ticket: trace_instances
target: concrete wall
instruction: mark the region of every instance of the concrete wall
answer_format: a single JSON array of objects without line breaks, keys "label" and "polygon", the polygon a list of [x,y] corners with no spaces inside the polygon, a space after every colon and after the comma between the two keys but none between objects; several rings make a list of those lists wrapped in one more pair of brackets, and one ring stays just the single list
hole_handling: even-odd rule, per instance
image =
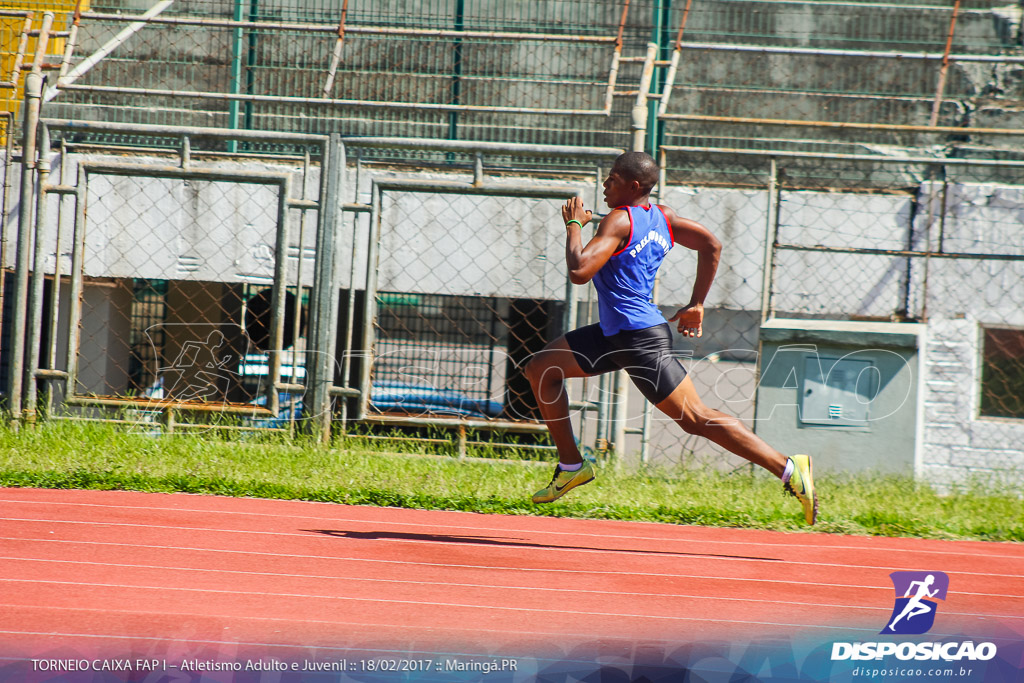
[{"label": "concrete wall", "polygon": [[[828,262],[800,257],[777,262],[776,306],[791,306],[809,314],[886,316],[897,310],[909,290],[912,313],[927,307],[930,334],[921,355],[924,375],[921,474],[932,481],[961,480],[965,471],[1005,471],[1023,464],[1024,421],[977,418],[979,324],[1024,327],[1024,265],[1019,261],[929,259],[926,297],[923,258],[908,265],[906,257],[887,257],[875,263],[858,254],[831,255]],[[90,184],[86,272],[92,277],[138,277],[230,282],[265,282],[270,273],[277,191],[249,183],[201,183],[97,175]],[[563,298],[565,282],[558,200],[517,199],[400,192],[386,195],[382,216],[383,234],[380,285],[383,290],[482,296]],[[759,191],[695,187],[669,187],[662,194],[662,202],[708,225],[726,244],[719,274],[709,300],[708,338],[696,344],[678,343],[697,359],[734,348],[745,361],[755,348],[764,246],[765,194]],[[938,217],[925,209],[940,196],[941,187],[925,183],[916,194],[873,195],[805,192],[784,194],[780,210],[780,240],[833,246],[922,247],[930,228],[934,247]],[[984,253],[1018,253],[1024,238],[1024,187],[972,183],[949,186],[943,248]],[[693,253],[676,247],[663,268],[660,302],[667,314],[689,299],[695,261]],[[354,254],[356,288],[364,281],[368,220],[347,215],[341,231],[342,264]],[[467,174],[411,173],[366,166],[347,200],[368,201],[373,177],[471,180]],[[295,277],[299,255],[304,259],[304,284],[311,281],[314,214],[310,214],[301,246],[297,238],[298,215],[293,212],[293,231],[288,250],[290,277]],[[254,171],[292,173],[298,185],[298,168],[291,164],[221,163],[243,173]],[[723,407],[742,414],[752,395],[746,379],[719,399],[746,403]],[[593,207],[593,181],[572,183]],[[538,186],[565,186],[567,181],[537,179]],[[340,272],[339,287],[350,285],[350,268]],[[315,196],[318,176],[313,172],[306,195]],[[66,242],[60,257],[65,273],[70,265]],[[110,302],[125,321],[124,302]],[[721,395],[718,380],[707,389]]]},{"label": "concrete wall", "polygon": [[[777,320],[762,325],[762,348],[761,375],[757,390],[756,433],[784,453],[809,453],[815,458],[815,469],[834,472],[865,471],[907,475],[917,474],[919,340],[924,331],[924,325],[835,321]],[[822,414],[815,393],[842,409],[834,414]],[[839,365],[846,361],[858,369],[856,377],[838,377],[841,372],[851,373]],[[835,386],[849,391],[835,391]]]},{"label": "concrete wall", "polygon": [[939,319],[930,321],[924,367],[924,384],[922,398],[924,406],[924,428],[920,466],[921,476],[926,480],[949,486],[963,485],[974,475],[984,479],[988,477],[1020,486],[1024,485],[1024,420],[979,417],[979,404],[981,333],[977,318]]},{"label": "concrete wall", "polygon": [[[927,124],[937,86],[939,61],[810,55],[774,55],[687,50],[669,112],[814,120]],[[244,68],[241,89],[262,95],[320,97],[335,41],[334,33],[306,34],[282,31],[244,32],[239,42],[229,28],[152,26],[134,36],[79,83],[228,93],[235,54]],[[951,13],[940,5],[733,2],[696,4],[689,15],[685,37],[692,42],[942,53]],[[459,102],[472,105],[601,108],[612,54],[611,46],[467,38],[461,42]],[[368,135],[450,136],[449,124],[457,122],[458,138],[582,143],[625,139],[629,126],[629,102],[620,98],[610,124],[605,117],[537,117],[428,111],[397,111],[259,103],[252,105],[250,127]],[[430,39],[348,33],[332,95],[350,100],[445,104],[453,101],[457,42],[448,37]],[[488,0],[466,4],[462,25],[469,30],[543,31],[612,37],[616,34],[622,3],[547,0],[540,2]],[[1016,127],[1006,118],[1020,118],[1024,83],[1020,65],[953,63],[947,75],[941,124]],[[226,104],[118,95],[65,93],[51,103],[51,112],[69,118],[228,126],[229,118]],[[1020,54],[1020,5],[989,3],[961,9],[953,49],[954,53]],[[346,17],[350,25],[456,28],[455,0],[363,0],[351,3]],[[784,137],[792,143],[810,140],[928,146],[953,141],[931,135],[858,132],[851,139],[838,131],[803,129],[797,135],[702,122],[670,127],[670,135]],[[258,18],[333,24],[339,20],[339,7],[320,0],[256,2]],[[639,54],[654,35],[655,2],[633,2],[624,35],[627,54]],[[93,20],[83,22],[76,56],[90,55],[122,26]],[[180,2],[166,14],[231,17],[233,3]],[[666,2],[668,30],[662,32],[663,49],[669,51],[682,6]],[[625,63],[620,74],[622,89],[636,88],[638,65]],[[117,11],[144,11],[149,3],[133,0],[118,4]]]}]

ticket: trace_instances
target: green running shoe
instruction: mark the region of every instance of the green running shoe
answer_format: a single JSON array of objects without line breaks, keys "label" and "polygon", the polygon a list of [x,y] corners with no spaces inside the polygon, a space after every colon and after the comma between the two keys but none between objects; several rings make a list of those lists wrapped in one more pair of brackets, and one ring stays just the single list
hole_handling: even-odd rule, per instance
[{"label": "green running shoe", "polygon": [[569,491],[576,487],[592,481],[595,477],[593,468],[589,461],[584,461],[582,467],[575,471],[563,471],[560,466],[556,466],[555,474],[547,487],[534,494],[531,500],[535,503],[549,503],[556,500]]},{"label": "green running shoe", "polygon": [[806,523],[812,526],[816,520],[818,509],[818,503],[813,480],[811,458],[807,455],[795,455],[788,459],[793,462],[794,468],[790,478],[784,485],[784,490],[798,499],[803,506]]}]

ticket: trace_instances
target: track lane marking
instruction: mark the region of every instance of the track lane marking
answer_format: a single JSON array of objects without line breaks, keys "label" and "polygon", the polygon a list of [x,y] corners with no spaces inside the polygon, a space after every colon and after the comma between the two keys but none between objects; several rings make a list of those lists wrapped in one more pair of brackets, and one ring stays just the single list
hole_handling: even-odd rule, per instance
[{"label": "track lane marking", "polygon": [[[474,565],[443,563],[420,562],[339,556],[330,556],[287,553],[276,553],[252,550],[232,550],[183,546],[170,546],[94,541],[34,538],[0,537],[0,540],[6,540],[33,543],[57,543],[123,547],[135,549],[144,548],[162,550],[181,550],[204,553],[249,554],[258,556],[336,561],[365,562],[415,566],[430,566],[446,568],[459,568],[487,570],[498,570],[522,572],[545,572],[579,574],[624,575],[636,576],[636,572],[597,570],[585,570],[550,568],[539,568],[493,565]],[[812,563],[802,563],[810,567],[823,566],[838,568],[873,570],[879,570],[887,572],[917,569],[873,566]],[[947,571],[946,574],[1020,579],[1024,577],[1017,575],[992,574],[976,572]],[[671,574],[660,572],[644,572],[644,576],[663,577],[691,578],[695,575],[683,574]],[[876,586],[862,586],[869,588],[879,588]],[[884,590],[890,591],[892,587],[885,587]],[[756,580],[738,578],[734,580]]]},{"label": "track lane marking", "polygon": [[[758,626],[776,626],[794,629],[809,628],[842,631],[853,630],[875,633],[878,629],[844,626],[747,620],[717,619],[677,616],[652,617],[648,615],[611,614],[558,610],[544,610],[554,611],[560,614],[572,614],[580,616],[600,616],[681,621],[722,624],[740,624]],[[298,623],[309,623],[330,625],[355,626],[366,628],[386,626],[390,628],[390,624],[370,624],[366,623],[318,620],[301,620],[272,617],[258,617],[227,615],[208,615],[185,613],[168,613],[160,616],[191,616],[195,618],[226,619],[233,619]],[[474,633],[486,630],[506,635],[568,635],[561,630],[556,634],[546,634],[539,632],[511,632],[506,629],[501,630],[453,627],[454,629]],[[48,609],[70,610],[132,614],[140,616],[152,616],[152,612],[138,612],[126,610],[108,610],[89,608],[68,608],[42,607]],[[0,607],[30,609],[38,607],[32,605],[0,604]],[[442,603],[422,603],[416,602],[411,604],[437,605],[446,607],[459,606]],[[585,634],[576,634],[598,639],[615,636],[595,636],[593,632]],[[500,609],[519,611],[535,611],[522,608],[505,607]],[[422,630],[422,626],[407,626],[398,625],[394,627]],[[376,602],[372,599],[359,599],[365,602]],[[623,636],[625,640],[631,636]],[[679,642],[674,640],[665,642]]]},{"label": "track lane marking", "polygon": [[[428,583],[433,586],[443,586],[463,588],[498,589],[561,592],[581,592],[592,594],[625,595],[639,597],[671,597],[701,599],[710,599],[716,596],[658,592],[650,593],[617,590],[613,591],[590,589],[576,591],[562,587],[526,586],[522,585],[461,583],[453,582],[371,578],[361,576],[315,575],[224,569],[198,568],[177,566],[145,565],[105,562],[0,556],[0,560],[70,564],[177,572],[201,572],[234,575],[244,575],[300,579],[375,582],[402,584],[421,584]],[[753,581],[786,585],[793,585],[789,582],[762,579],[734,579],[714,577],[690,576],[689,578],[716,580]],[[799,582],[803,585],[812,585],[826,587],[882,590],[888,592],[889,588],[833,584],[818,584]],[[970,595],[1024,601],[1024,596],[957,592],[956,595]],[[810,606],[830,606],[824,604],[774,600],[750,599],[746,601],[805,605]],[[993,614],[950,612],[944,609],[944,613],[968,616],[1003,616]],[[718,597],[718,599],[745,600],[741,598]],[[1024,618],[1024,616],[1006,615],[1010,618]],[[883,611],[892,609],[887,607]]]},{"label": "track lane marking", "polygon": [[[808,543],[775,543],[760,541],[730,541],[717,539],[637,536],[560,531],[539,529],[512,529],[500,527],[483,527],[464,525],[434,524],[372,520],[227,510],[209,510],[185,508],[137,506],[113,504],[38,501],[0,498],[0,503],[7,502],[41,505],[57,505],[152,511],[268,517],[278,519],[305,519],[343,523],[377,524],[432,529],[456,529],[489,532],[543,534],[639,541],[699,543],[805,549]],[[827,534],[814,534],[813,539],[816,548],[873,552],[908,552],[929,554],[963,556],[963,550],[935,550],[904,548],[874,548],[866,546],[836,545],[819,543]],[[1003,542],[947,539],[925,539],[909,538],[907,540],[943,543],[985,544]],[[663,525],[683,529],[688,527],[654,522],[623,520],[579,520],[588,522],[605,521],[617,523]],[[1024,559],[1024,555],[981,554],[971,553],[978,557],[994,559]],[[273,502],[331,505],[341,507],[354,507],[348,504],[326,503],[315,501],[274,501],[270,499],[257,499]],[[436,512],[446,514],[476,514],[442,510],[415,510],[419,512]],[[743,530],[782,534],[799,532],[782,532],[767,530]],[[371,506],[358,506],[376,510],[390,509]],[[903,537],[864,537],[889,539]],[[698,527],[705,530],[718,527]],[[167,527],[189,529],[193,527]],[[194,495],[190,494],[169,494],[174,495]],[[43,521],[62,521],[58,520],[38,520]]]}]

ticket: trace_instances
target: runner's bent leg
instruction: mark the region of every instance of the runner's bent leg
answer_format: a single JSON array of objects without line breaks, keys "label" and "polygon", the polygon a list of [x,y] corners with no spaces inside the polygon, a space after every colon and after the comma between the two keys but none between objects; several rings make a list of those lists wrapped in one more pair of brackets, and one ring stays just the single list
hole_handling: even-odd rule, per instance
[{"label": "runner's bent leg", "polygon": [[706,406],[700,398],[688,375],[666,399],[657,404],[657,408],[679,424],[687,432],[704,437],[725,448],[734,454],[762,467],[781,478],[788,458],[771,447],[736,418]]},{"label": "runner's bent leg", "polygon": [[560,462],[567,465],[574,465],[583,461],[574,436],[569,415],[569,403],[564,384],[564,379],[588,376],[580,367],[564,336],[550,342],[543,350],[533,356],[525,368],[525,373],[530,383],[541,414],[559,454]]}]

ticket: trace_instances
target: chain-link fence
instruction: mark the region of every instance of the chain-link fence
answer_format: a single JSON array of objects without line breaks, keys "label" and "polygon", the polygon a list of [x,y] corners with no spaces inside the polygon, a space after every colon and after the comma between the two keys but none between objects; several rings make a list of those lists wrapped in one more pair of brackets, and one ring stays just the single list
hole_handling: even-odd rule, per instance
[{"label": "chain-link fence", "polygon": [[[488,178],[481,159],[472,178],[450,173],[428,179],[419,174],[372,173],[368,179],[376,208],[373,230],[368,231],[367,295],[372,305],[366,313],[362,348],[372,352],[362,369],[363,417],[372,423],[390,426],[461,425],[459,448],[465,452],[465,425],[518,435],[490,443],[547,443],[524,368],[531,356],[589,314],[581,288],[570,284],[562,263],[564,250],[561,231],[551,229],[559,224],[561,204],[570,197],[593,192],[593,181],[575,172],[576,183]],[[577,406],[595,411],[596,405],[577,399]],[[573,395],[586,395],[586,386],[573,389]],[[580,416],[576,422],[581,429],[586,418]]]},{"label": "chain-link fence", "polygon": [[[1024,390],[1022,291],[1024,260],[1022,223],[1024,164],[1007,161],[934,160],[924,157],[879,158],[867,156],[698,150],[665,147],[668,184],[660,191],[664,202],[713,229],[724,241],[722,264],[708,303],[710,343],[680,344],[680,351],[694,357],[691,373],[707,404],[752,423],[758,378],[756,365],[758,326],[762,317],[928,323],[928,341],[921,350],[923,469],[935,481],[958,481],[966,470],[1018,470],[1024,415],[1018,398]],[[664,459],[736,466],[744,461],[723,456],[721,450],[655,420],[655,438]],[[668,311],[688,301],[685,288],[660,299]],[[719,350],[726,340],[740,341],[729,352]],[[727,361],[742,359],[748,363],[733,368]],[[674,185],[689,175],[692,185]]]},{"label": "chain-link fence", "polygon": [[[32,63],[38,54],[51,77],[46,96],[54,116],[79,119],[244,129],[578,145],[628,146],[631,110],[648,42],[657,46],[651,90],[661,116],[649,118],[651,151],[658,143],[764,148],[768,146],[839,151],[852,145],[950,145],[964,142],[950,127],[1009,129],[1018,127],[1012,103],[1021,99],[1021,19],[1015,8],[990,2],[956,3],[768,2],[761,0],[678,3],[661,0],[557,1],[510,7],[503,3],[442,0],[330,3],[223,0],[141,3],[100,2],[73,4],[25,0],[12,6],[0,27],[3,80],[16,81],[15,62]],[[49,40],[37,51],[38,34],[46,10],[54,13]],[[1020,140],[994,138],[987,143],[1011,150]],[[16,112],[23,95],[12,86],[9,111]]]},{"label": "chain-link fence", "polygon": [[[298,406],[286,397],[306,401],[310,353],[331,353],[336,420],[394,427],[431,425],[544,435],[521,367],[531,354],[562,332],[595,319],[591,291],[567,283],[558,208],[567,197],[581,195],[594,205],[602,155],[614,156],[616,150],[592,150],[592,173],[566,167],[558,179],[491,166],[484,152],[453,151],[443,174],[356,159],[329,205],[343,210],[334,232],[336,268],[323,272],[314,269],[322,202],[310,198],[325,191],[307,162],[251,168],[183,155],[173,164],[68,154],[60,156],[42,202],[38,286],[38,380],[53,382],[66,372],[65,403],[143,409],[173,404],[178,411],[238,407],[250,422],[286,426]],[[752,424],[757,393],[759,324],[767,317],[927,322],[929,333],[921,358],[924,444],[930,478],[952,477],[960,461],[993,465],[992,452],[1012,463],[1020,430],[1021,267],[1022,164],[1011,162],[747,152],[667,147],[658,201],[708,226],[726,246],[709,300],[704,339],[677,342],[704,402]],[[624,416],[614,377],[570,384],[578,432],[588,448],[610,438],[624,460],[733,468],[744,462],[678,429],[633,393]],[[656,296],[667,316],[689,300],[695,261],[694,253],[676,248],[664,265]],[[314,289],[334,290],[325,318],[303,323]],[[312,344],[311,326],[335,319],[338,331]],[[564,155],[568,150],[500,149],[495,154]]]},{"label": "chain-link fence", "polygon": [[[709,226],[726,243],[702,340],[677,350],[692,357],[693,378],[709,404],[753,420],[760,321],[767,317],[928,321],[930,357],[947,359],[929,366],[929,442],[974,458],[981,432],[1015,436],[1019,417],[1019,232],[1016,226],[1022,55],[1019,12],[994,3],[846,2],[550,2],[509,11],[507,3],[452,0],[298,5],[191,0],[127,6],[102,2],[71,7],[31,2],[4,12],[2,78],[12,82],[8,121],[19,121],[19,64],[52,74],[43,98],[45,115],[119,124],[83,126],[62,135],[68,169],[42,184],[40,279],[34,282],[40,381],[58,384],[60,371],[74,375],[66,396],[98,401],[155,398],[248,405],[263,397],[268,418],[280,418],[276,394],[302,393],[310,350],[324,354],[339,418],[472,418],[490,425],[533,416],[521,359],[566,328],[593,320],[587,293],[567,294],[559,242],[544,226],[558,217],[551,186],[587,192],[602,172],[582,150],[598,145],[624,149],[641,140],[665,162],[658,200]],[[628,400],[626,452],[651,462],[739,463],[643,413],[639,394]],[[320,209],[327,190],[295,170],[326,139],[300,144],[283,140],[280,131],[343,132],[356,180],[336,189],[346,201]],[[623,421],[616,380],[589,383],[576,398],[601,427],[584,438],[610,438]],[[666,263],[656,296],[667,316],[688,300],[694,256],[679,248]],[[161,370],[189,362],[214,368],[224,355],[197,356],[200,347],[245,359],[248,369],[169,385]],[[236,165],[212,178],[217,162],[269,151],[293,170],[251,170],[293,180],[290,193]],[[85,155],[114,148],[128,154],[157,149],[170,152],[174,173],[143,168],[164,163],[147,157],[127,172]],[[4,246],[14,243],[6,196],[12,182],[10,151],[5,165]],[[313,271],[331,243],[337,246],[337,267]],[[961,396],[940,396],[932,389],[943,382],[972,388]],[[334,320],[302,318],[325,297]],[[214,129],[267,131],[270,137],[209,134]],[[185,126],[171,136],[129,122]],[[254,377],[268,378],[266,389],[248,390]],[[334,234],[319,229],[329,208]],[[192,166],[190,144],[205,156]]]},{"label": "chain-link fence", "polygon": [[[305,371],[304,344],[319,209],[310,163],[225,169],[183,158],[177,166],[139,159],[129,161],[67,153],[63,144],[50,182],[50,149],[43,153],[31,291],[28,304],[27,406],[35,411],[37,380],[49,380],[43,410],[52,411],[56,401],[70,407],[114,409],[139,420],[176,410],[209,415],[237,414],[251,421],[235,425],[253,427],[252,418],[278,419],[280,411],[301,404]],[[289,427],[290,419],[266,426]]]},{"label": "chain-link fence", "polygon": [[[622,144],[628,132],[629,106],[620,97],[634,96],[644,45],[650,34],[650,3],[543,3],[510,14],[499,3],[423,2],[411,10],[405,3],[346,3],[345,7],[219,0],[154,4],[132,8],[100,2],[76,11],[69,37],[48,47],[49,62],[58,69],[46,94],[52,115],[79,119],[259,130],[586,145]],[[606,125],[610,114],[619,124]]]},{"label": "chain-link fence", "polygon": [[[666,144],[849,153],[889,147],[962,147],[970,155],[977,146],[1013,149],[1019,145],[1020,120],[1008,111],[1022,95],[1020,75],[1024,59],[1017,9],[984,2],[950,5],[915,3],[774,3],[754,2],[694,3],[673,45],[672,66],[668,69],[659,110]],[[966,138],[974,129],[1000,130],[1011,137]]]},{"label": "chain-link fence", "polygon": [[[387,391],[372,401],[379,408],[409,400],[401,392],[436,391],[440,412],[450,400],[452,412],[484,418],[522,419],[538,417],[532,395],[519,366],[549,341],[564,332],[567,275],[559,265],[560,235],[549,228],[558,223],[559,198],[536,199],[496,195],[462,196],[426,192],[385,192],[381,207],[382,222],[377,300],[375,384]],[[410,235],[405,225],[412,218],[419,229]],[[425,405],[433,398],[426,394]]]}]

